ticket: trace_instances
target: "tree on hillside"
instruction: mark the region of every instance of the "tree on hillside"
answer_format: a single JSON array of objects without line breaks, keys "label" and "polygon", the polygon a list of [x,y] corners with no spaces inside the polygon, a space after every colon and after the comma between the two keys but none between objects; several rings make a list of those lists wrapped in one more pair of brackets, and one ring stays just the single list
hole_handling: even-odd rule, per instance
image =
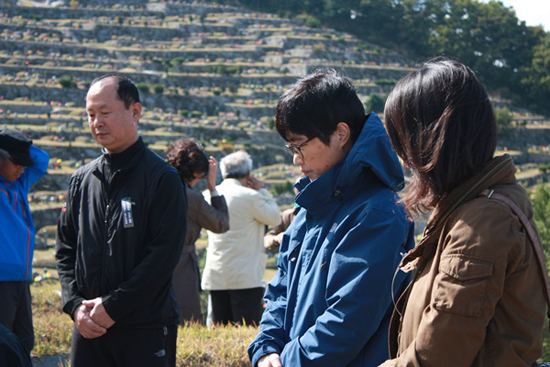
[{"label": "tree on hillside", "polygon": [[509,133],[512,129],[513,116],[507,107],[496,107],[495,110],[495,116],[498,128],[498,132],[505,135]]},{"label": "tree on hillside", "polygon": [[532,201],[534,217],[543,246],[546,258],[550,258],[550,186],[546,184],[544,185],[540,185],[536,190]]},{"label": "tree on hillside", "polygon": [[534,48],[534,54],[530,65],[525,66],[520,73],[520,90],[521,100],[517,95],[515,99],[519,102],[526,101],[527,103],[526,107],[535,108],[539,107],[540,111],[550,117],[550,105],[549,101],[550,91],[550,33],[546,33],[540,28],[535,29],[539,40],[537,44]]},{"label": "tree on hillside", "polygon": [[311,23],[316,17],[322,25],[353,34],[364,40],[397,51],[412,60],[422,61],[436,55],[444,55],[461,60],[475,71],[490,90],[497,92],[507,98],[512,98],[515,102],[550,116],[550,104],[548,100],[550,89],[549,45],[548,34],[539,27],[527,27],[524,21],[519,21],[513,9],[505,6],[499,0],[491,0],[487,3],[476,0],[271,0],[226,0],[223,2],[292,17],[299,16]]},{"label": "tree on hillside", "polygon": [[365,106],[366,113],[374,112],[380,114],[383,112],[387,95],[377,94],[379,93],[374,93],[370,95],[369,96],[366,101]]}]

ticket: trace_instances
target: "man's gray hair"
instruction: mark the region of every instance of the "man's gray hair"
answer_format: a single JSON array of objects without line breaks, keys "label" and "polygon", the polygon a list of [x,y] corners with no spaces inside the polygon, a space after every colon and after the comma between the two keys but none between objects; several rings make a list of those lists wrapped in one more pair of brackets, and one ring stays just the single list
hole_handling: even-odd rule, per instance
[{"label": "man's gray hair", "polygon": [[252,169],[252,160],[249,154],[245,150],[241,150],[230,154],[222,158],[220,162],[220,167],[223,179],[230,178],[237,178],[237,179],[246,177]]}]

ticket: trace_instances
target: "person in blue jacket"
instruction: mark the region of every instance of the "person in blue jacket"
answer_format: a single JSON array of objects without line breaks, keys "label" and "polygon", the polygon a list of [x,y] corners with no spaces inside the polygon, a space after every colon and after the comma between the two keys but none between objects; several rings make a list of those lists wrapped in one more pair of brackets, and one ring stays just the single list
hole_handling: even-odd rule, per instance
[{"label": "person in blue jacket", "polygon": [[29,357],[34,344],[34,335],[32,321],[30,286],[32,279],[32,261],[35,242],[35,230],[28,202],[29,188],[41,177],[46,173],[49,161],[49,154],[32,145],[32,140],[19,131],[12,129],[0,129],[0,289],[0,323],[15,335]]},{"label": "person in blue jacket", "polygon": [[403,207],[397,204],[397,192],[405,185],[402,169],[381,121],[373,112],[367,116],[351,82],[332,69],[318,71],[301,79],[280,97],[276,113],[276,127],[305,177],[296,184],[300,193],[295,199],[301,210],[283,236],[278,261],[278,272],[264,293],[267,304],[261,321],[259,334],[247,349],[253,366],[263,367],[328,366],[376,366],[388,358],[388,330],[394,299],[402,292],[409,278],[396,270],[404,254],[413,247],[413,224],[407,220]]}]

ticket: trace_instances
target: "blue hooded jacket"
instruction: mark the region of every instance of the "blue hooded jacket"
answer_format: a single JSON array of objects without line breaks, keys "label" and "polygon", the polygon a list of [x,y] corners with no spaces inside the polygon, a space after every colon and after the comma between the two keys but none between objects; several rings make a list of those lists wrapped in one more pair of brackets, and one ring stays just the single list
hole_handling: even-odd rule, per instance
[{"label": "blue hooded jacket", "polygon": [[46,173],[49,161],[49,154],[31,144],[30,151],[31,157],[36,164],[31,167],[26,167],[23,173],[16,181],[12,183],[0,176],[0,239],[1,243],[0,250],[0,281],[32,281],[32,261],[35,242],[35,230],[27,197],[31,186]]},{"label": "blue hooded jacket", "polygon": [[403,207],[397,205],[397,192],[405,185],[402,169],[380,119],[371,112],[360,135],[347,157],[312,183],[307,177],[296,184],[301,191],[295,200],[302,208],[284,235],[278,260],[278,272],[267,288],[265,296],[267,307],[262,317],[259,334],[247,349],[254,367],[261,356],[271,353],[278,353],[284,367],[305,366],[377,366],[388,358],[388,327],[393,306],[392,297],[396,299],[405,287],[408,279],[407,275],[396,270],[404,254],[414,246],[412,223],[407,220]]}]

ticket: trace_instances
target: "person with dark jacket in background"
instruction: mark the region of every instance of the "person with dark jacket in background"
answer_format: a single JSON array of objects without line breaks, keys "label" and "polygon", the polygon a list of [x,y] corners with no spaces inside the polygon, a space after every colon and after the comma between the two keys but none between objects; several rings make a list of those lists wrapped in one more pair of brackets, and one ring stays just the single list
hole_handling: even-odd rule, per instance
[{"label": "person with dark jacket in background", "polygon": [[277,251],[279,247],[283,237],[284,233],[296,216],[300,209],[299,205],[291,208],[285,209],[281,214],[281,221],[278,225],[271,228],[268,231],[264,236],[264,246],[266,250],[272,252]]},{"label": "person with dark jacket in background", "polygon": [[392,298],[398,296],[407,284],[408,275],[396,271],[403,254],[413,247],[413,224],[407,220],[404,208],[397,204],[398,192],[404,185],[403,171],[380,119],[373,113],[366,116],[363,106],[350,80],[330,69],[318,71],[301,79],[281,96],[276,111],[276,128],[305,177],[296,184],[299,191],[296,201],[301,209],[284,234],[280,247],[277,273],[265,292],[267,306],[261,320],[259,334],[247,349],[253,366],[264,367],[329,366],[375,366],[388,358],[388,327],[393,307]]},{"label": "person with dark jacket in background", "polygon": [[[278,251],[284,233],[288,228],[293,220],[300,210],[300,206],[296,203],[294,203],[293,207],[284,210],[281,214],[281,221],[278,225],[271,228],[268,231],[264,236],[264,246],[267,251],[273,252]],[[300,193],[295,186],[294,191],[295,197]],[[295,180],[294,184],[298,183],[302,177],[300,177]]]},{"label": "person with dark jacket in background", "polygon": [[32,263],[36,233],[27,197],[31,186],[46,173],[49,161],[49,155],[32,144],[32,140],[20,131],[12,129],[0,129],[0,322],[10,333],[5,333],[6,340],[10,340],[9,335],[15,344],[20,344],[20,349],[24,350],[29,360],[31,351],[34,345],[34,335],[32,319],[30,284],[32,280]]},{"label": "person with dark jacket in background", "polygon": [[179,174],[175,169],[145,146],[137,131],[142,108],[136,86],[126,77],[111,74],[100,77],[93,81],[86,96],[86,108],[91,132],[98,143],[103,146],[103,155],[77,170],[71,177],[66,204],[59,219],[56,246],[56,259],[62,290],[63,311],[69,314],[74,320],[71,348],[71,366],[175,366],[175,357],[178,317],[177,305],[171,282],[172,273],[179,258],[186,231],[187,200]]},{"label": "person with dark jacket in background", "polygon": [[542,338],[546,307],[543,276],[547,266],[539,266],[535,250],[520,217],[533,229],[533,238],[537,238],[532,207],[527,193],[515,178],[516,169],[509,155],[494,157],[497,144],[497,126],[491,101],[484,87],[470,68],[460,62],[444,58],[437,58],[427,62],[398,82],[388,98],[385,107],[385,123],[392,143],[397,153],[413,173],[404,200],[410,215],[433,210],[421,240],[404,258],[400,268],[414,274],[414,280],[398,302],[392,318],[390,334],[391,359],[384,363],[384,367],[402,366],[419,367],[451,366],[456,367],[532,366],[542,354]]},{"label": "person with dark jacket in background", "polygon": [[[200,274],[197,256],[195,252],[195,242],[199,238],[202,227],[214,233],[225,233],[229,228],[229,217],[227,204],[225,198],[216,192],[216,178],[218,170],[218,161],[213,157],[208,158],[200,145],[192,141],[181,139],[172,143],[167,150],[167,161],[180,172],[186,190],[188,202],[187,223],[187,231],[179,261],[174,272],[172,280],[179,307],[182,322],[189,321],[202,322],[202,317],[200,303]],[[210,205],[204,198],[200,191],[193,188],[205,176],[210,196]]]}]

